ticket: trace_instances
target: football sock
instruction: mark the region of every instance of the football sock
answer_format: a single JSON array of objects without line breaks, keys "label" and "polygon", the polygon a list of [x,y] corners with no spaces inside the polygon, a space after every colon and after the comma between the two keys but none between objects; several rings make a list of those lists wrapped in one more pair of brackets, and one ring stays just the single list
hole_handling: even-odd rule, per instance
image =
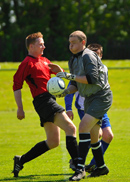
[{"label": "football sock", "polygon": [[[102,147],[103,155],[107,149],[109,145],[109,143],[104,142],[106,141],[101,140]],[[96,165],[96,163],[94,157],[93,158],[90,163],[90,165]]]},{"label": "football sock", "polygon": [[85,167],[84,166],[87,154],[88,154],[90,142],[91,141],[90,134],[91,133],[79,133],[79,154],[77,168],[81,169]]},{"label": "football sock", "polygon": [[76,137],[70,136],[66,136],[66,147],[70,155],[73,160],[77,158],[78,156],[78,148],[77,144]]},{"label": "football sock", "polygon": [[100,140],[99,142],[92,144],[91,145],[92,152],[94,156],[96,163],[97,167],[100,167],[104,165],[104,161],[102,149]]},{"label": "football sock", "polygon": [[101,140],[103,152],[103,155],[107,149],[109,145],[109,143],[104,142],[106,141]]},{"label": "football sock", "polygon": [[23,164],[30,161],[35,158],[39,156],[49,150],[49,148],[46,143],[47,142],[44,141],[37,143],[32,149],[25,154],[21,156],[20,162]]}]

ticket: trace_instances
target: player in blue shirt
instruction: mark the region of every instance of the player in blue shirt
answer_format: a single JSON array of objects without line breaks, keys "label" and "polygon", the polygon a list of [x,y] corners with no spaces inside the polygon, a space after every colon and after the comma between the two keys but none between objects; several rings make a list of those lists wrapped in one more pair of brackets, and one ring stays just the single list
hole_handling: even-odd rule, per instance
[{"label": "player in blue shirt", "polygon": [[[79,94],[78,90],[75,94],[69,94],[65,96],[65,102],[66,112],[69,117],[73,120],[74,119],[74,115],[72,109],[72,103],[74,95],[75,95],[75,107],[77,108],[78,114],[81,120],[83,120],[82,119],[84,115],[84,100],[85,98],[79,95]],[[113,133],[111,129],[111,126],[107,113],[105,113],[102,119],[102,124],[101,129],[99,135],[101,137],[102,137],[101,141],[102,145],[103,153],[104,154],[113,138]],[[101,59],[103,54],[103,49],[101,45],[97,44],[91,44],[86,48],[90,48],[89,49],[96,52]],[[95,168],[96,167],[96,163],[94,158],[94,156],[89,165],[85,166],[85,170],[88,172],[92,172]],[[74,167],[72,160],[70,160],[70,167],[74,170],[75,165]]]}]

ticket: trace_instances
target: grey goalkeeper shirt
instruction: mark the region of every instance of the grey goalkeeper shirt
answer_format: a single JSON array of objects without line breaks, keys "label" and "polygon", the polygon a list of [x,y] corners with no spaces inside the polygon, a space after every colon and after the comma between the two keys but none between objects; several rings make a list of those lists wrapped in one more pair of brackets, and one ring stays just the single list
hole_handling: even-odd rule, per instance
[{"label": "grey goalkeeper shirt", "polygon": [[[80,76],[86,76],[87,80],[88,80],[88,84],[85,84],[77,82],[76,83],[79,92],[81,96],[86,97],[86,96],[88,97],[96,93],[101,90],[109,89],[110,87],[110,86],[108,82],[108,72],[107,68],[101,61],[101,60],[98,55],[94,52],[87,48],[83,51],[73,56],[69,61],[69,68],[71,73]],[[71,83],[72,85],[75,84],[72,80]]]}]

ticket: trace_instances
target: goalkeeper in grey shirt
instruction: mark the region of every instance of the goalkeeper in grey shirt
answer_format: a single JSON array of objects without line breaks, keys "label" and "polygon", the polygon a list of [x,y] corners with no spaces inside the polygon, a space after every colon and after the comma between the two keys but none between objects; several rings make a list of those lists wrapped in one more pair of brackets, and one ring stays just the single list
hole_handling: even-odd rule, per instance
[{"label": "goalkeeper in grey shirt", "polygon": [[[75,162],[76,166],[76,170],[73,176],[68,179],[71,181],[78,181],[85,177],[85,163],[86,157],[88,153],[90,143],[91,143],[91,147],[96,163],[97,168],[87,177],[94,177],[108,174],[109,170],[105,164],[102,151],[101,144],[99,140],[99,131],[101,123],[101,120],[104,114],[108,111],[111,106],[112,102],[112,93],[110,89],[110,86],[108,82],[108,77],[107,68],[101,61],[98,55],[94,52],[86,48],[86,44],[87,38],[85,34],[81,31],[75,31],[69,35],[69,48],[73,55],[69,61],[69,65],[70,73],[63,72],[59,72],[56,76],[70,80],[71,80],[71,85],[65,90],[63,94],[59,95],[59,97],[63,97],[68,94],[76,92],[78,90],[81,96],[85,97],[84,106],[84,110],[85,114],[81,121],[79,125],[79,154],[78,158]],[[49,65],[54,68],[54,65]]]}]

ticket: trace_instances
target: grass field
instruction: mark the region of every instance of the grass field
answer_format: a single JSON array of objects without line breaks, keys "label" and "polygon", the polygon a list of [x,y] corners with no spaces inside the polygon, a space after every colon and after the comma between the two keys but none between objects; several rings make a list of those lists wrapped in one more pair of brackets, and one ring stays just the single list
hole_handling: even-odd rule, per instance
[{"label": "grass field", "polygon": [[[61,131],[61,143],[59,147],[48,152],[36,159],[24,165],[24,169],[20,173],[20,177],[14,178],[11,172],[13,168],[13,158],[15,154],[20,155],[26,152],[33,146],[38,142],[46,139],[44,129],[40,127],[39,122],[38,116],[34,110],[32,103],[32,98],[28,87],[25,83],[22,91],[24,110],[25,110],[26,118],[20,122],[16,117],[17,108],[14,99],[12,88],[13,81],[13,76],[19,64],[20,63],[0,63],[0,97],[1,95],[0,104],[0,181],[3,182],[28,182],[32,181],[37,182],[59,182],[68,181],[68,178],[74,173],[69,167],[69,162],[68,164],[70,158],[65,147],[65,135],[63,131]],[[86,178],[80,181],[97,182],[126,182],[130,181],[130,144],[129,146],[130,140],[130,60],[124,61],[102,61],[107,65],[109,69],[109,82],[111,86],[111,90],[113,91],[113,104],[111,108],[108,113],[114,134],[114,138],[112,142],[104,156],[106,163],[110,170],[110,173],[106,176],[96,178],[88,179]],[[79,120],[78,115],[74,106],[73,105],[74,115],[75,115],[74,122],[78,129]],[[57,63],[67,71],[67,62],[62,61],[60,62],[54,62]],[[64,106],[64,98],[58,98],[57,102],[63,106]],[[90,149],[86,162],[88,164],[92,156]],[[78,131],[77,136],[78,138]]]}]

